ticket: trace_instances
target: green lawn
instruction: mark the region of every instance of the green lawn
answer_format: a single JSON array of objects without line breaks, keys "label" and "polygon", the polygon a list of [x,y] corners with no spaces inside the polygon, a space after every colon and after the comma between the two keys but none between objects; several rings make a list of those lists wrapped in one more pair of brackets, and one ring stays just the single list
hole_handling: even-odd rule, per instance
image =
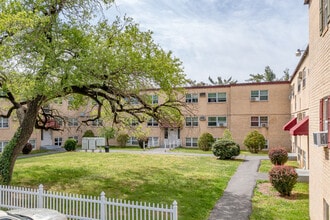
[{"label": "green lawn", "polygon": [[[264,172],[268,173],[271,169],[273,166],[273,165],[270,160],[261,160],[261,164],[259,168],[259,172]],[[299,165],[297,161],[287,161],[285,164],[285,165],[295,167],[293,168],[298,168]]]},{"label": "green lawn", "polygon": [[291,197],[282,197],[278,196],[276,191],[272,186],[269,193],[261,193],[259,187],[262,187],[263,182],[259,182],[254,192],[254,195],[252,200],[253,208],[252,215],[250,216],[250,220],[265,220],[263,219],[272,220],[308,220],[309,218],[308,197],[309,199],[308,190],[308,183],[297,183],[293,189]]},{"label": "green lawn", "polygon": [[[277,192],[270,184],[268,181],[259,181],[254,191],[254,195],[252,201],[253,205],[252,215],[250,216],[250,220],[261,220],[265,219],[270,220],[280,220],[284,219],[297,220],[305,220],[309,219],[309,193],[308,189],[309,187],[308,183],[297,183],[294,188],[290,197],[280,197]],[[259,172],[269,172],[273,166],[270,160],[262,160],[259,168]],[[295,161],[288,161],[285,165],[291,166],[297,168],[299,164]]]},{"label": "green lawn", "polygon": [[145,202],[170,204],[176,199],[178,203],[180,220],[200,220],[207,219],[209,214],[216,202],[222,194],[227,184],[240,162],[232,160],[223,161],[217,160],[213,157],[184,156],[170,155],[148,155],[117,153],[98,153],[68,152],[65,153],[36,157],[27,158],[18,160],[15,167],[12,184],[15,185],[37,188],[39,184],[43,184],[44,188],[48,190],[93,195],[99,195],[103,190],[108,197]]}]

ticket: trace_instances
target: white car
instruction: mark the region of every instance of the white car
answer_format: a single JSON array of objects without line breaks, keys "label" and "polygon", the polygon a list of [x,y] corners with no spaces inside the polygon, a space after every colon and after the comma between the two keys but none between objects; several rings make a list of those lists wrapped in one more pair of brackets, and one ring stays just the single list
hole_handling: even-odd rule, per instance
[{"label": "white car", "polygon": [[62,214],[57,211],[48,209],[42,209],[38,208],[40,209],[19,209],[7,211],[0,211],[0,220],[67,220],[66,216]]}]

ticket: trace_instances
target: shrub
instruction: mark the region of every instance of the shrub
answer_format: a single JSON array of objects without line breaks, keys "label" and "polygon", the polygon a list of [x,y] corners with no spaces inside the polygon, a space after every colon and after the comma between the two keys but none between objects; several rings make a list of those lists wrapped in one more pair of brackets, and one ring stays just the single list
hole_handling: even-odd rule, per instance
[{"label": "shrub", "polygon": [[120,134],[119,134],[116,139],[119,144],[120,147],[122,147],[126,146],[127,141],[129,140],[129,135],[127,134],[122,134],[124,133]]},{"label": "shrub", "polygon": [[213,134],[208,133],[204,133],[199,137],[198,141],[198,145],[199,149],[204,150],[202,151],[207,151],[211,149],[212,145],[214,142],[215,141],[212,135]]},{"label": "shrub", "polygon": [[233,140],[232,134],[231,133],[229,129],[227,128],[226,128],[223,133],[223,138],[226,139]]},{"label": "shrub", "polygon": [[282,166],[274,166],[270,172],[269,171],[269,175],[270,181],[274,188],[279,192],[281,196],[290,196],[293,188],[297,181],[298,176],[294,168],[293,167],[281,165]]},{"label": "shrub", "polygon": [[213,145],[212,148],[213,154],[219,159],[230,159],[234,156],[238,156],[240,153],[240,149],[239,145],[232,140],[222,138],[222,139],[217,140]]},{"label": "shrub", "polygon": [[243,144],[248,148],[248,150],[252,153],[257,153],[264,148],[266,141],[263,135],[256,130],[252,131],[245,137]]},{"label": "shrub", "polygon": [[32,150],[33,147],[32,144],[28,143],[26,143],[23,148],[22,151],[23,154],[29,154]]},{"label": "shrub", "polygon": [[94,132],[91,130],[86,130],[83,136],[84,137],[95,137]]},{"label": "shrub", "polygon": [[283,147],[276,147],[278,148],[273,148],[269,150],[268,155],[272,163],[272,164],[277,165],[283,165],[287,162],[288,158],[288,154],[287,150]]},{"label": "shrub", "polygon": [[77,142],[75,139],[70,138],[66,140],[64,146],[65,150],[68,151],[74,151],[76,150]]}]

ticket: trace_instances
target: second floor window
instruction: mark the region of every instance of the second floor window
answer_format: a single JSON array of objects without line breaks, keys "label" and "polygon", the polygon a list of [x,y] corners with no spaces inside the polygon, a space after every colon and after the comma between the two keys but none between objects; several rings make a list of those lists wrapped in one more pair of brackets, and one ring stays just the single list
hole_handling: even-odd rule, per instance
[{"label": "second floor window", "polygon": [[268,99],[268,90],[252,90],[251,93],[251,97],[250,95],[251,101],[267,101]]},{"label": "second floor window", "polygon": [[208,126],[211,127],[226,127],[227,125],[227,121],[225,116],[215,116],[211,117],[208,117]]},{"label": "second floor window", "polygon": [[148,120],[147,125],[147,126],[156,127],[158,126],[158,121],[153,118],[152,118]]},{"label": "second floor window", "polygon": [[103,123],[102,119],[97,119],[93,121],[92,122],[92,126],[102,126],[103,124]]},{"label": "second floor window", "polygon": [[8,118],[0,117],[0,128],[8,128],[9,126]]},{"label": "second floor window", "polygon": [[208,93],[208,101],[209,103],[214,102],[226,102],[226,93],[224,92],[220,93]]},{"label": "second floor window", "polygon": [[198,103],[198,94],[186,94],[186,103]]},{"label": "second floor window", "polygon": [[152,104],[158,104],[158,95],[151,95],[151,100]]},{"label": "second floor window", "polygon": [[78,119],[76,118],[69,118],[68,121],[68,126],[74,127],[72,126],[78,126]]},{"label": "second floor window", "polygon": [[187,127],[191,127],[198,126],[198,117],[186,117],[186,125]]},{"label": "second floor window", "polygon": [[251,127],[268,127],[268,116],[252,116],[251,119]]}]

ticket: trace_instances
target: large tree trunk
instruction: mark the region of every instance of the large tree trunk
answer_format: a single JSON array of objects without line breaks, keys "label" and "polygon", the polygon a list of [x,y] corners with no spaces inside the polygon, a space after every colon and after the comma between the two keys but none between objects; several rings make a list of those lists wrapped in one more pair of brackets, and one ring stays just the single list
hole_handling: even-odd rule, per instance
[{"label": "large tree trunk", "polygon": [[26,143],[27,143],[33,131],[36,121],[37,116],[39,111],[42,98],[41,96],[35,98],[30,102],[28,104],[27,108],[22,107],[16,111],[18,111],[18,116],[20,123],[19,127],[10,141],[5,147],[0,159],[0,184],[9,185],[12,178],[12,174],[17,157]]}]

